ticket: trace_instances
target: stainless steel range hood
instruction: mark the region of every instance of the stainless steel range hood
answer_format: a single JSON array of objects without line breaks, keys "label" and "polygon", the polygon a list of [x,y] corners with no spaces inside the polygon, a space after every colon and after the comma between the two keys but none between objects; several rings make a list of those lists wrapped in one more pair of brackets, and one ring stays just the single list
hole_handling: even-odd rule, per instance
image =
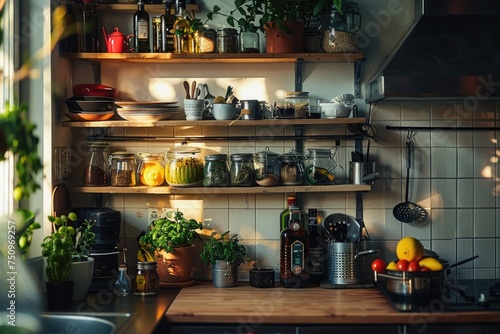
[{"label": "stainless steel range hood", "polygon": [[[392,47],[384,47],[378,46],[375,50],[368,48],[366,53],[367,65],[372,67],[372,77],[365,81],[364,91],[367,103],[384,99],[399,99],[407,100],[416,98],[437,99],[452,99],[472,97],[480,99],[500,98],[500,0],[413,0],[408,6],[406,16],[401,19],[399,26],[388,24],[378,37],[380,42],[394,39],[393,35],[398,32],[403,37]],[[377,59],[383,59],[376,65]]]}]

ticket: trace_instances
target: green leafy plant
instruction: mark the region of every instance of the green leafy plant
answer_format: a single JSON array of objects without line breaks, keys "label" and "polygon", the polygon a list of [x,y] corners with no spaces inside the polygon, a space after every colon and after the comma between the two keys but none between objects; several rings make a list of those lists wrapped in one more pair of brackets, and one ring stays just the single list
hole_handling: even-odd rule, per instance
[{"label": "green leafy plant", "polygon": [[159,251],[163,250],[167,252],[173,252],[175,248],[191,246],[195,240],[201,240],[200,235],[195,231],[203,229],[202,224],[193,219],[185,219],[183,213],[178,211],[174,211],[168,212],[165,217],[157,219],[151,222],[147,233],[139,238],[139,243],[140,245],[149,249]]},{"label": "green leafy plant", "polygon": [[16,213],[19,217],[20,222],[21,221],[25,223],[16,234],[17,241],[19,249],[21,253],[21,258],[24,260],[28,259],[29,249],[31,245],[34,230],[41,228],[41,224],[35,221],[35,213],[29,210],[25,209],[17,209]]},{"label": "green leafy plant", "polygon": [[239,244],[238,235],[236,234],[229,238],[229,232],[231,231],[227,231],[218,238],[214,236],[204,245],[202,252],[200,256],[204,264],[208,266],[210,264],[214,266],[217,260],[226,261],[230,263],[235,263],[239,265],[244,262],[246,254],[246,248],[242,245]]},{"label": "green leafy plant", "polygon": [[95,223],[90,220],[85,220],[76,230],[76,241],[72,249],[72,253],[73,261],[76,262],[87,261],[90,251],[95,244],[95,234],[92,230]]}]

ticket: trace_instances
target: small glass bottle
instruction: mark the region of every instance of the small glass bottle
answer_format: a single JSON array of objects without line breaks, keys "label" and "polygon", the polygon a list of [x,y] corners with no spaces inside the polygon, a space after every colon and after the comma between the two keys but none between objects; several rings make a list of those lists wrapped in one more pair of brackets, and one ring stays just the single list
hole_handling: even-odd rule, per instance
[{"label": "small glass bottle", "polygon": [[177,12],[176,17],[173,28],[174,32],[174,37],[175,53],[189,53],[189,38],[190,24],[187,18],[187,13],[185,7],[180,5]]},{"label": "small glass bottle", "polygon": [[242,27],[242,29],[240,33],[239,44],[239,52],[242,53],[259,53],[259,34],[256,32],[249,31]]},{"label": "small glass bottle", "polygon": [[114,293],[118,296],[125,296],[129,294],[132,288],[131,280],[130,279],[127,274],[127,269],[126,265],[123,264],[119,266],[119,273],[115,283],[114,283],[113,287]]},{"label": "small glass bottle", "polygon": [[208,187],[224,187],[229,185],[230,181],[230,176],[227,161],[227,154],[212,154],[205,156],[205,165],[203,171],[203,186]]},{"label": "small glass bottle", "polygon": [[138,166],[137,170],[139,175],[139,179],[142,184],[148,186],[159,186],[163,184],[165,180],[164,157],[162,153],[148,153],[138,152]]},{"label": "small glass bottle", "polygon": [[89,154],[88,154],[86,163],[84,167],[83,178],[83,186],[105,186],[109,184],[108,169],[109,143],[103,142],[90,142],[87,146]]},{"label": "small glass bottle", "polygon": [[219,53],[238,53],[238,34],[236,29],[232,28],[221,28],[217,30],[217,48]]},{"label": "small glass bottle", "polygon": [[134,153],[120,152],[115,152],[109,156],[110,172],[110,182],[111,186],[118,186],[127,187],[136,185],[136,180],[135,169],[136,171],[135,155]]},{"label": "small glass bottle", "polygon": [[145,9],[144,2],[140,1],[138,3],[138,10],[134,13],[133,20],[134,33],[135,45],[135,52],[146,52],[144,53],[151,52],[150,44],[149,27],[149,15]]},{"label": "small glass bottle", "polygon": [[230,186],[245,186],[249,187],[255,185],[254,171],[253,158],[253,154],[232,154],[230,157],[231,162],[230,175]]},{"label": "small glass bottle", "polygon": [[162,21],[161,16],[154,16],[152,20],[152,33],[153,39],[152,37],[153,43],[153,53],[157,53],[162,51]]},{"label": "small glass bottle", "polygon": [[334,171],[335,171],[336,164],[333,158],[331,149],[315,149],[311,148],[305,150],[309,153],[307,153],[307,158],[305,164],[305,177],[308,184],[315,185],[326,185],[334,183],[335,175]]}]

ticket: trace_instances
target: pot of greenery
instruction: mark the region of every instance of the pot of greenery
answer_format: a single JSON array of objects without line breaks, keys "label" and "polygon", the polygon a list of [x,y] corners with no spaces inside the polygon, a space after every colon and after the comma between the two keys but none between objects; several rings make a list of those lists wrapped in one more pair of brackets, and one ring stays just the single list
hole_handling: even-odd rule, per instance
[{"label": "pot of greenery", "polygon": [[185,219],[183,213],[178,211],[166,212],[166,216],[152,221],[146,234],[140,237],[139,242],[140,246],[154,252],[156,258],[160,283],[160,287],[175,287],[188,286],[194,284],[191,276],[193,265],[195,251],[194,240],[202,240],[196,230],[202,230],[202,224],[193,219]]},{"label": "pot of greenery", "polygon": [[204,246],[200,256],[204,264],[212,266],[212,283],[214,287],[220,287],[220,288],[237,286],[238,280],[238,266],[245,261],[246,249],[243,245],[239,245],[238,235],[236,234],[229,238],[229,231],[227,231],[217,238],[214,235]]}]

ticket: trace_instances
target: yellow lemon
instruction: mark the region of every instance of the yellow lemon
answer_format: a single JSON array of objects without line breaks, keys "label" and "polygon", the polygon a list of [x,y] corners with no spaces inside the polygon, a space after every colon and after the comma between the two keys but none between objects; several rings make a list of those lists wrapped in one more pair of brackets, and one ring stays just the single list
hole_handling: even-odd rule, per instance
[{"label": "yellow lemon", "polygon": [[144,164],[140,173],[140,181],[143,185],[154,186],[159,186],[163,184],[165,179],[165,172],[163,166],[157,163],[144,163]]},{"label": "yellow lemon", "polygon": [[396,254],[399,260],[406,260],[409,262],[414,261],[418,261],[423,258],[424,252],[424,247],[418,239],[411,237],[403,237],[398,243],[396,249]]},{"label": "yellow lemon", "polygon": [[397,266],[396,262],[392,261],[390,262],[389,262],[386,268],[387,270],[391,270],[395,271],[397,270]]},{"label": "yellow lemon", "polygon": [[225,101],[224,97],[220,96],[217,96],[214,100],[213,102],[214,104],[225,103]]}]

